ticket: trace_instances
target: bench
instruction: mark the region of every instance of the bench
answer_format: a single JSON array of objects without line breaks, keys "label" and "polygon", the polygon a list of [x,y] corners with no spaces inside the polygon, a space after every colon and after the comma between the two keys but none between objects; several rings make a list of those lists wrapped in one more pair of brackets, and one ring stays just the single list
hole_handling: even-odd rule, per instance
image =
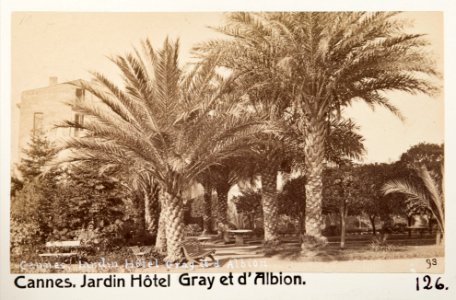
[{"label": "bench", "polygon": [[193,238],[192,239],[188,239],[181,242],[180,246],[182,250],[185,257],[186,261],[196,263],[198,263],[198,260],[201,261],[208,257],[214,262],[215,260],[213,254],[215,254],[215,249],[207,250],[205,250],[201,244],[197,239]]},{"label": "bench", "polygon": [[53,241],[47,242],[45,246],[50,252],[39,254],[40,258],[68,258],[70,265],[72,262],[72,258],[80,256],[80,251],[77,251],[82,247],[81,240],[73,240],[71,241]]},{"label": "bench", "polygon": [[138,259],[142,259],[144,258],[151,253],[152,247],[146,246],[142,247],[136,246],[129,247],[129,248],[132,254]]}]

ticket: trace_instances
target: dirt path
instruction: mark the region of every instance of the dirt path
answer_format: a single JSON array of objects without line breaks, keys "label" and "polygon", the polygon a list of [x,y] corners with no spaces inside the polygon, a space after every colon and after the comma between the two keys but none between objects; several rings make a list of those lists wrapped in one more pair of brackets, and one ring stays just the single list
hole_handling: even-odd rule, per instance
[{"label": "dirt path", "polygon": [[[210,272],[220,273],[233,272],[277,271],[288,272],[296,272],[347,273],[416,273],[442,273],[444,269],[444,263],[443,250],[438,252],[434,246],[413,246],[405,249],[389,252],[374,252],[350,250],[332,252],[328,249],[324,255],[316,257],[304,257],[300,255],[298,246],[287,245],[280,251],[273,255],[265,255],[261,245],[245,245],[241,246],[212,244],[205,246],[216,249],[216,263],[204,265],[197,265],[184,263],[178,264],[168,264],[152,259],[143,262],[139,265],[130,257],[126,258],[118,257],[116,261],[111,261],[102,257],[89,263],[76,262],[71,265],[66,264],[63,269],[51,270],[47,267],[39,266],[35,269],[21,269],[14,263],[12,273],[47,273],[51,272],[66,273],[125,273]],[[437,259],[437,264],[430,267],[426,260],[431,257]],[[386,260],[376,258],[384,256],[392,258]],[[362,255],[366,255],[371,259],[361,259]]]}]

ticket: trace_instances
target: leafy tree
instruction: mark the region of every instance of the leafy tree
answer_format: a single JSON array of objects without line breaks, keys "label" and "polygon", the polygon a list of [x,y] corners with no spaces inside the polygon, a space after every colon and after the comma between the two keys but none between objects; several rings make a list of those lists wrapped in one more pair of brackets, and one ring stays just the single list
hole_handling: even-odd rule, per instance
[{"label": "leafy tree", "polygon": [[284,214],[296,219],[299,221],[299,227],[301,232],[305,232],[305,184],[306,180],[305,176],[299,176],[299,177],[288,180],[285,184],[282,191],[278,194],[279,212],[282,214]]},{"label": "leafy tree", "polygon": [[233,202],[235,205],[237,213],[246,217],[248,221],[249,227],[255,229],[255,220],[260,217],[262,217],[263,212],[262,209],[262,197],[261,193],[252,190],[242,191],[242,195],[237,196],[233,198]]},{"label": "leafy tree", "polygon": [[24,185],[23,181],[21,181],[18,177],[14,176],[12,176],[11,179],[11,185],[10,194],[10,198],[13,198],[16,194],[16,193],[22,189]]},{"label": "leafy tree", "polygon": [[404,213],[405,206],[402,197],[399,195],[385,195],[382,190],[383,185],[388,181],[401,175],[403,171],[397,163],[392,164],[370,164],[358,166],[356,169],[356,173],[355,180],[358,182],[360,195],[359,195],[358,200],[362,205],[361,211],[368,216],[372,226],[373,234],[376,234],[375,220],[378,217],[386,221],[394,214],[399,215]]},{"label": "leafy tree", "polygon": [[30,141],[27,148],[23,150],[25,156],[21,159],[21,163],[17,167],[21,175],[23,181],[32,181],[38,176],[42,174],[47,163],[51,161],[54,156],[56,151],[55,149],[42,131],[36,131],[31,134]]},{"label": "leafy tree", "polygon": [[24,255],[28,253],[33,253],[34,248],[42,242],[43,238],[42,232],[39,230],[39,226],[38,222],[34,219],[30,219],[26,222],[16,218],[12,217],[10,221],[10,253],[12,258],[17,257],[24,259]]},{"label": "leafy tree", "polygon": [[439,170],[444,158],[444,149],[443,144],[437,145],[439,144],[421,143],[415,145],[410,148],[404,153],[400,156],[400,163],[412,169],[418,166],[424,165],[428,170],[437,171]]},{"label": "leafy tree", "polygon": [[54,192],[52,199],[52,213],[50,222],[53,233],[52,239],[69,239],[82,229],[87,227],[89,223],[93,223],[100,236],[108,247],[125,242],[125,236],[121,236],[122,226],[124,222],[130,218],[134,219],[135,215],[134,211],[128,208],[128,191],[120,183],[118,179],[98,172],[99,168],[92,163],[85,162],[69,166],[65,172],[65,180],[62,180]]},{"label": "leafy tree", "polygon": [[360,213],[362,206],[359,200],[361,194],[361,182],[356,177],[357,170],[356,169],[351,162],[347,161],[335,168],[328,168],[325,170],[323,179],[324,185],[324,207],[326,211],[337,212],[340,218],[341,232],[340,248],[345,248],[346,232],[346,219],[348,215],[357,215]]},{"label": "leafy tree", "polygon": [[[33,133],[27,148],[23,150],[24,156],[17,167],[20,172],[21,180],[17,178],[12,177],[12,183],[16,187],[12,193],[11,198],[11,210],[12,248],[16,245],[30,245],[31,247],[42,244],[51,231],[50,222],[52,201],[60,172],[57,170],[52,170],[44,173],[46,165],[54,156],[55,151],[43,132],[38,131]],[[15,252],[24,251],[28,249],[16,249]],[[30,228],[35,228],[29,232]]]}]

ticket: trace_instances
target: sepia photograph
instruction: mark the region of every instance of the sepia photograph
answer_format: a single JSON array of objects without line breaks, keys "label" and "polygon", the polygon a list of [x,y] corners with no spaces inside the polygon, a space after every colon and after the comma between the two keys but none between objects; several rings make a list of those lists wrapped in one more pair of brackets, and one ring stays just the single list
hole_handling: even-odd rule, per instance
[{"label": "sepia photograph", "polygon": [[9,271],[13,274],[57,273],[182,273],[277,272],[257,279],[264,283],[297,279],[285,272],[328,273],[443,273],[445,269],[445,232],[444,39],[444,17],[442,11],[266,11],[190,12],[41,12],[14,11],[11,15],[11,144],[10,179],[10,184]]}]

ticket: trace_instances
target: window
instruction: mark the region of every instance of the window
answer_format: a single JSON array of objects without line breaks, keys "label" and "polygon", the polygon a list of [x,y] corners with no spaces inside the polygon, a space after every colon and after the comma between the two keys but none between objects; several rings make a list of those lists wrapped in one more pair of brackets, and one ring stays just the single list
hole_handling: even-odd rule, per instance
[{"label": "window", "polygon": [[39,112],[35,112],[37,113],[34,113],[33,127],[33,134],[35,135],[43,132],[43,113]]},{"label": "window", "polygon": [[83,126],[84,119],[84,115],[80,114],[76,113],[78,114],[75,114],[75,118],[74,122],[76,126],[75,129],[74,134],[77,138],[78,137],[80,133],[82,130],[83,129],[78,126]]},{"label": "window", "polygon": [[77,104],[82,102],[84,100],[85,94],[85,90],[83,89],[78,88],[75,93],[76,95],[76,102]]}]

